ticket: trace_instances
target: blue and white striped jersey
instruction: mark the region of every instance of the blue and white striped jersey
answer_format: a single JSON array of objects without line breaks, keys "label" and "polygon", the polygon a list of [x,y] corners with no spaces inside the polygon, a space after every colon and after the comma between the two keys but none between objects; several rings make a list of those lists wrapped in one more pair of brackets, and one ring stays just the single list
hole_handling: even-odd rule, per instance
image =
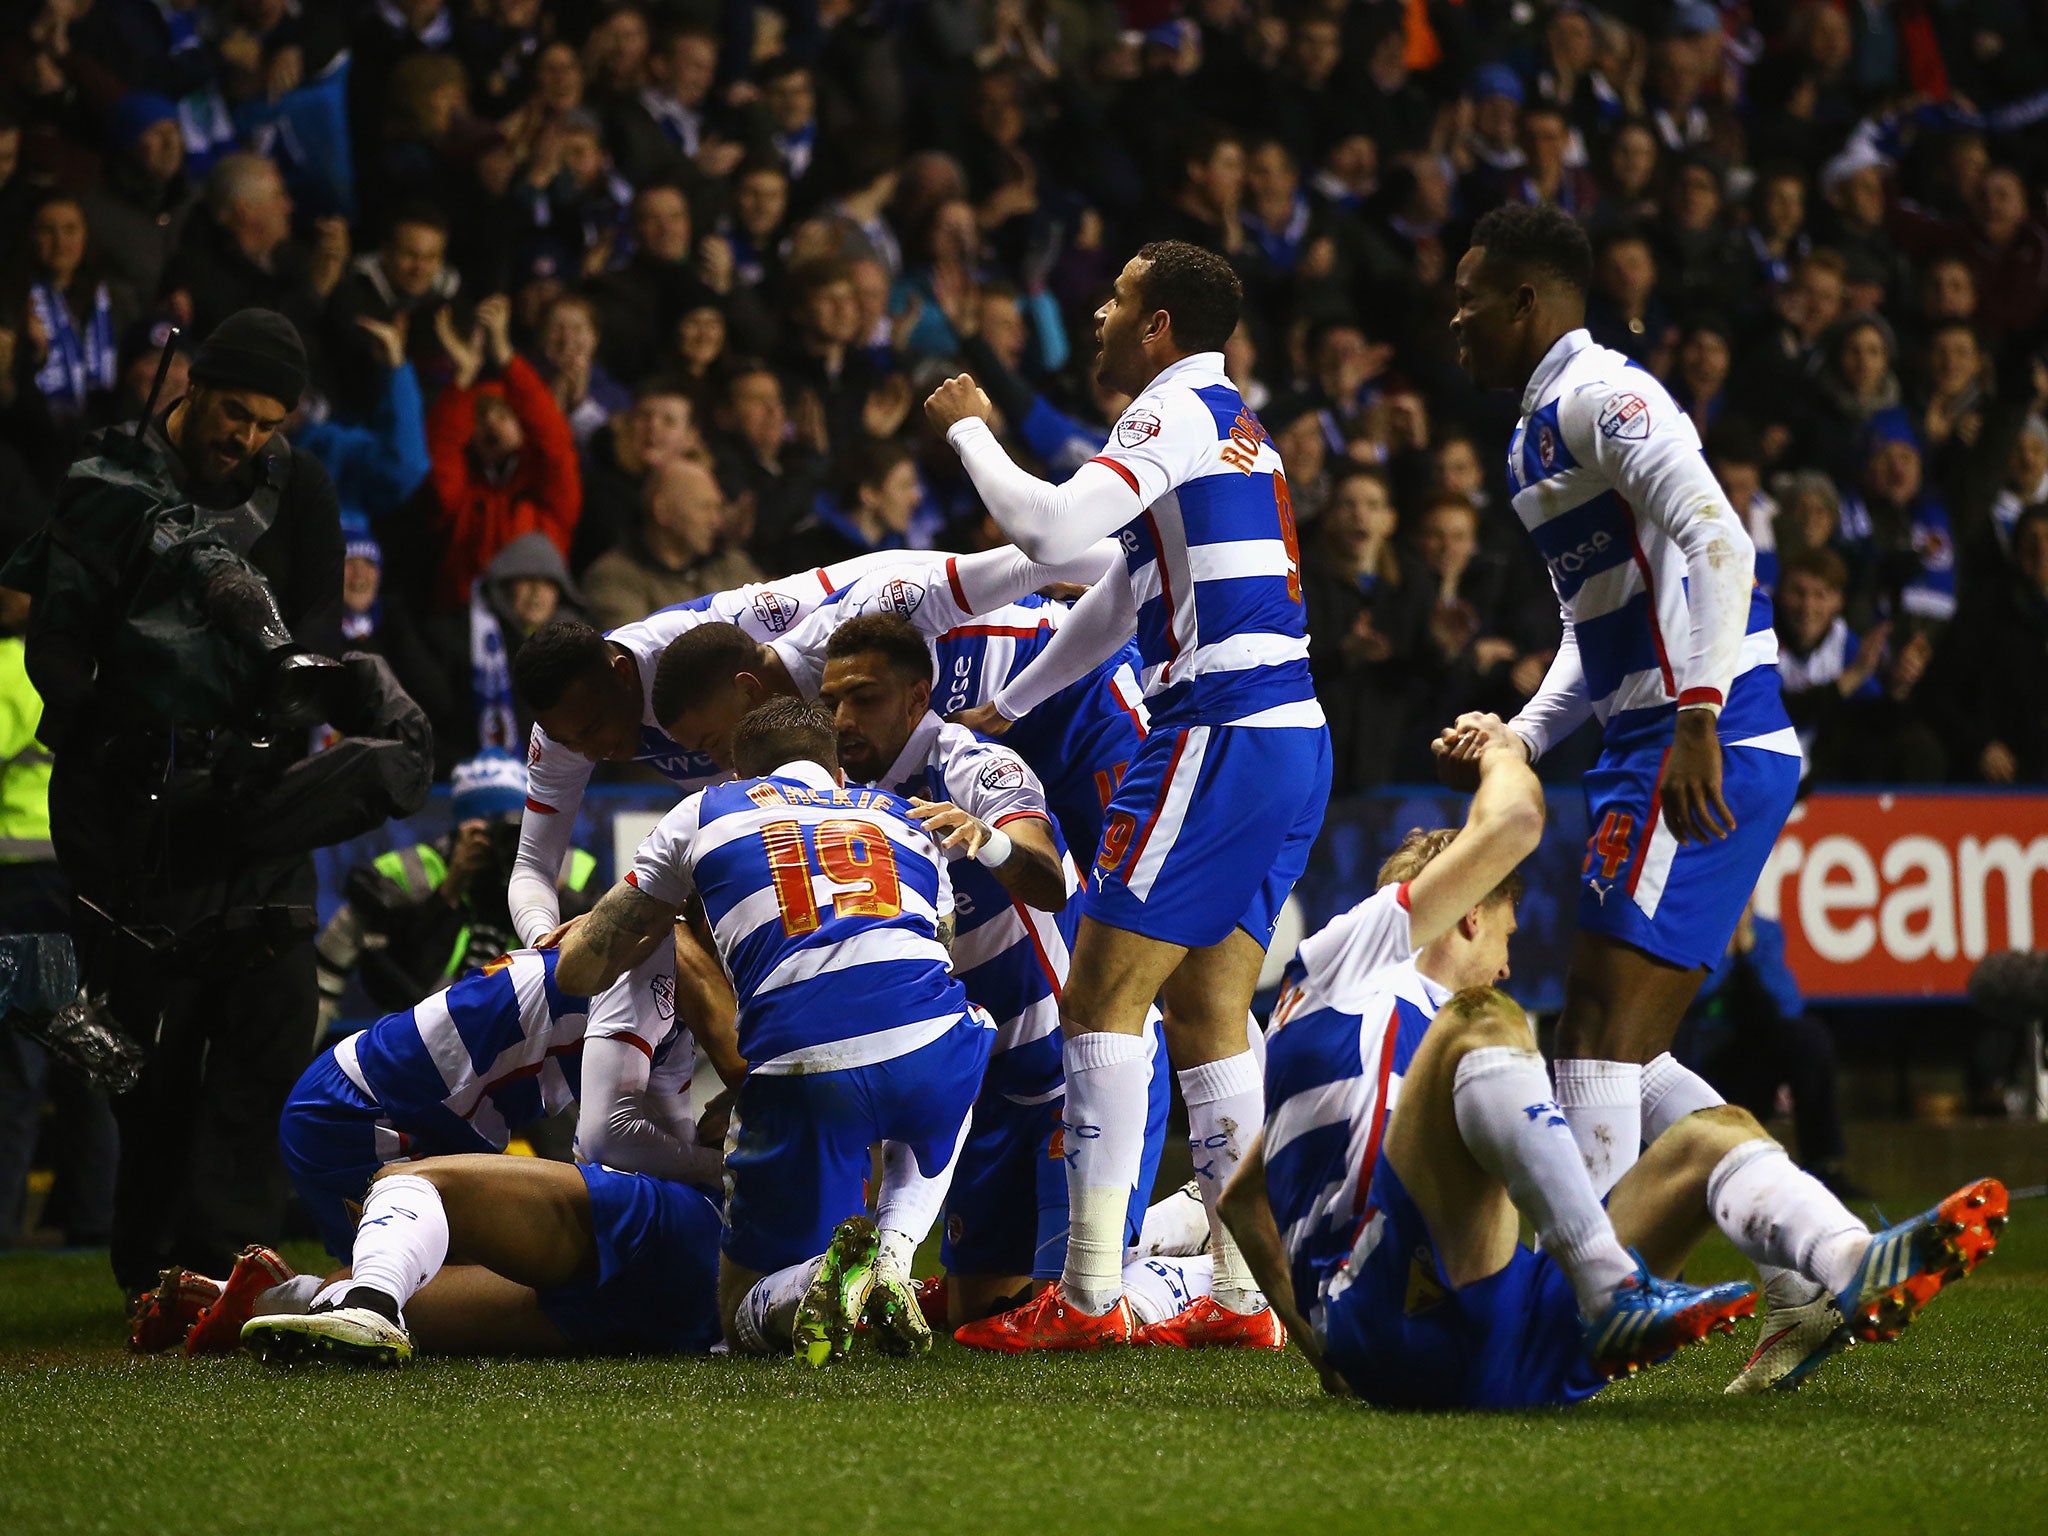
[{"label": "blue and white striped jersey", "polygon": [[[708,622],[733,623],[763,643],[788,632],[845,585],[879,564],[897,565],[941,558],[894,550],[811,569],[775,582],[750,584],[657,611],[645,619],[608,632],[606,639],[630,652],[637,666],[643,692],[643,713],[638,749],[632,761],[659,773],[686,789],[698,788],[727,776],[708,754],[686,750],[669,737],[654,714],[652,699],[657,663],[669,643],[687,631]],[[536,724],[529,743],[527,811],[536,815],[575,814],[595,764],[555,742]]]},{"label": "blue and white striped jersey", "polygon": [[513,1129],[561,1110],[576,1098],[581,1047],[590,1000],[561,993],[554,981],[557,951],[520,950],[503,957],[407,1010],[389,1015],[335,1046],[335,1061],[355,1085],[384,1108],[444,1121],[442,1128],[453,1136],[474,1135],[479,1151],[504,1149]]},{"label": "blue and white striped jersey", "polygon": [[[1041,1102],[1055,1095],[1062,1082],[1059,1003],[1080,906],[1073,900],[1057,915],[1019,903],[990,870],[965,857],[951,863],[957,928],[950,958],[970,1000],[985,1009],[997,1025],[986,1085],[1022,1102]],[[950,802],[995,828],[1033,817],[1052,825],[1044,794],[1036,776],[1017,753],[928,713],[880,783],[899,796]],[[1055,825],[1052,834],[1065,864],[1070,897],[1079,887],[1079,877]]]},{"label": "blue and white striped jersey", "polygon": [[698,1057],[697,1041],[676,1013],[676,970],[672,946],[658,949],[590,1002],[584,1040],[618,1038],[627,1040],[649,1060],[648,1097],[663,1102],[680,1099],[686,1106]]},{"label": "blue and white striped jersey", "polygon": [[[786,636],[770,643],[805,697],[816,698],[831,632],[848,619],[875,611],[902,616],[931,642],[936,670],[930,707],[942,718],[989,702],[1043,651],[1070,612],[1065,604],[1033,595],[985,612],[973,613],[951,559],[942,564],[876,569],[843,587]],[[1100,829],[1101,810],[1147,730],[1148,714],[1137,674],[1142,662],[1135,644],[1129,642],[1092,670],[1029,711],[1004,740],[1038,775],[1067,840],[1092,852]]]},{"label": "blue and white striped jersey", "polygon": [[754,1073],[793,1074],[853,1068],[906,1055],[944,1034],[970,1010],[936,930],[954,906],[947,863],[898,797],[879,790],[843,787],[815,763],[792,762],[765,777],[724,783],[693,795],[668,814],[641,846],[627,880],[658,900],[680,906],[694,888],[702,896],[714,939],[737,995],[739,1049]]},{"label": "blue and white striped jersey", "polygon": [[[834,593],[784,636],[769,642],[806,697],[815,697],[823,671],[826,646],[834,629],[851,618],[877,612],[896,613],[931,642],[937,669],[931,707],[942,716],[987,703],[1042,651],[1069,612],[1065,604],[1034,595],[976,613],[957,573],[956,557],[937,563],[873,569]],[[1081,681],[1068,686],[1031,713],[1071,715],[1096,699],[1107,681],[1108,707],[1135,718],[1142,734],[1145,708],[1137,679],[1140,658],[1134,644],[1120,650]]]},{"label": "blue and white striped jersey", "polygon": [[1401,1081],[1435,1011],[1451,993],[1415,970],[1408,920],[1406,883],[1382,888],[1304,944],[1290,972],[1267,1034],[1263,1147],[1269,1199],[1288,1259],[1297,1306],[1319,1328],[1322,1303],[1339,1293],[1379,1237],[1369,1197],[1386,1121],[1398,1097]]},{"label": "blue and white striped jersey", "polygon": [[1607,745],[1626,749],[1670,738],[1679,705],[1716,707],[1722,745],[1747,743],[1797,754],[1778,689],[1770,598],[1753,580],[1754,550],[1747,531],[1705,464],[1697,431],[1655,377],[1577,329],[1559,339],[1530,378],[1507,466],[1514,508],[1546,561],[1565,623],[1565,643],[1542,688],[1512,724],[1541,752],[1591,712],[1603,722]]},{"label": "blue and white striped jersey", "polygon": [[1225,374],[1222,353],[1199,353],[1164,368],[1126,410],[1093,462],[1117,472],[1137,495],[1143,511],[1120,530],[1137,622],[1142,684],[1155,723],[1171,728],[1201,725],[1321,726],[1324,722],[1310,679],[1297,533],[1282,463],[1265,430]]}]

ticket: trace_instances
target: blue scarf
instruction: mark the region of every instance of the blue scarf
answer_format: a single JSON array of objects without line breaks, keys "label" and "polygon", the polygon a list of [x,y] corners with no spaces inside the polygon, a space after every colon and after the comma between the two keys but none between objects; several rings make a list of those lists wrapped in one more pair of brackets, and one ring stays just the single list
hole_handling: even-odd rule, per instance
[{"label": "blue scarf", "polygon": [[497,747],[517,753],[523,750],[513,698],[509,661],[499,621],[486,598],[484,580],[480,576],[472,585],[470,605],[470,630],[473,691],[478,713],[478,749]]},{"label": "blue scarf", "polygon": [[1282,271],[1293,272],[1309,227],[1311,214],[1309,202],[1305,195],[1297,191],[1285,227],[1269,226],[1255,214],[1247,210],[1240,214],[1240,220],[1245,230],[1275,267]]},{"label": "blue scarf", "polygon": [[[210,81],[177,100],[177,116],[186,148],[186,170],[195,180],[202,179],[214,163],[236,147],[237,131],[220,87]],[[200,30],[200,18],[192,9],[170,5],[167,0],[155,0],[155,6],[168,32],[169,54],[174,57],[204,48],[207,42]]]},{"label": "blue scarf", "polygon": [[95,287],[91,318],[82,337],[62,294],[46,283],[36,283],[30,290],[30,307],[43,324],[49,339],[48,357],[35,376],[36,386],[49,403],[51,414],[59,419],[72,419],[83,413],[91,392],[111,390],[116,384],[117,353],[114,341],[109,293],[105,283]]},{"label": "blue scarf", "polygon": [[[1748,238],[1760,269],[1773,287],[1781,287],[1791,279],[1791,261],[1784,257],[1773,256],[1760,233],[1752,226],[1748,231]],[[1802,231],[1788,248],[1791,259],[1803,258],[1810,248],[1810,238]]]}]

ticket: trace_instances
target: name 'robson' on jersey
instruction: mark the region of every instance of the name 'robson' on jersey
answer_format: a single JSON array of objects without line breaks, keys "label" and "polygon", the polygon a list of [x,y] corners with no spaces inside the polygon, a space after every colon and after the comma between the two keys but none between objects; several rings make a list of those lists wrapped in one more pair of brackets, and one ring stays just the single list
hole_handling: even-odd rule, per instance
[{"label": "name 'robson' on jersey", "polygon": [[[1573,627],[1587,693],[1613,747],[1645,743],[1668,731],[1680,703],[1711,702],[1722,706],[1718,737],[1726,746],[1779,732],[1785,728],[1776,682],[1777,647],[1769,598],[1752,585],[1741,647],[1726,700],[1686,688],[1687,648],[1692,642],[1687,559],[1671,528],[1685,508],[1632,505],[1624,489],[1674,482],[1670,470],[1693,471],[1702,446],[1693,425],[1653,376],[1579,329],[1558,340],[1530,380],[1508,456],[1512,504],[1545,560],[1564,615]],[[1739,518],[1729,518],[1726,534],[1747,544]]]},{"label": "name 'robson' on jersey", "polygon": [[1222,353],[1197,353],[1166,367],[1124,412],[1096,460],[1124,478],[1145,509],[1119,532],[1137,612],[1136,640],[1145,666],[1141,679],[1155,726],[1235,725],[1320,726],[1325,722],[1310,681],[1298,538],[1283,466],[1266,433],[1224,372]]},{"label": "name 'robson' on jersey", "polygon": [[936,930],[954,904],[945,860],[897,796],[876,790],[842,787],[814,763],[792,762],[766,777],[719,784],[689,798],[669,813],[642,844],[627,879],[655,899],[679,906],[693,888],[701,894],[714,939],[738,996],[738,1046],[754,1074],[810,1073],[865,1066],[909,1054],[959,1024],[969,1005]]}]

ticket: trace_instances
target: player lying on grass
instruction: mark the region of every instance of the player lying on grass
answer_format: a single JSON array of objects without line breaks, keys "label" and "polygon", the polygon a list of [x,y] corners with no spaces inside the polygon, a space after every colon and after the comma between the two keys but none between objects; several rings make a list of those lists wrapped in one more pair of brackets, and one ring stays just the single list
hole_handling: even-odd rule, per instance
[{"label": "player lying on grass", "polygon": [[[776,699],[747,715],[734,730],[730,755],[739,779],[695,794],[669,813],[643,844],[628,874],[564,938],[557,975],[565,987],[599,990],[642,959],[667,933],[686,898],[697,892],[738,997],[739,1048],[750,1066],[735,1098],[720,1286],[720,1317],[732,1346],[754,1354],[793,1349],[815,1365],[843,1356],[863,1318],[884,1350],[921,1353],[931,1340],[908,1282],[892,1264],[878,1271],[878,1225],[861,1213],[872,1145],[896,1142],[921,1180],[938,1179],[957,1158],[995,1031],[948,969],[954,904],[946,857],[899,796],[844,786],[831,719],[798,699]],[[876,1207],[880,1226],[921,1241],[931,1221],[896,1209],[897,1201],[929,1201],[921,1182],[885,1179]]]},{"label": "player lying on grass", "polygon": [[[323,1360],[382,1365],[403,1363],[417,1352],[466,1355],[634,1352],[707,1353],[720,1337],[716,1303],[718,1208],[715,1199],[700,1188],[643,1175],[522,1157],[459,1155],[382,1168],[365,1193],[349,1267],[330,1277],[297,1276],[268,1249],[249,1252],[184,1339],[186,1354],[233,1352],[238,1346],[273,1361]],[[155,1347],[177,1342],[167,1331]]]},{"label": "player lying on grass", "polygon": [[[514,1128],[557,1112],[579,1096],[579,1155],[620,1168],[715,1184],[720,1176],[718,1151],[698,1145],[687,1108],[698,1043],[676,1017],[673,951],[679,929],[670,927],[660,954],[651,943],[626,982],[595,1002],[558,985],[556,952],[520,950],[415,1005],[339,1042],[311,1065],[289,1097],[279,1123],[286,1169],[331,1254],[346,1255],[354,1232],[354,1204],[379,1167],[411,1157],[503,1151]],[[737,1077],[740,1068],[728,1009],[714,994],[692,1009],[716,1064]]]},{"label": "player lying on grass", "polygon": [[[2007,1197],[1995,1179],[1974,1182],[1922,1216],[1874,1235],[1739,1109],[1716,1103],[1682,1115],[1660,1132],[1602,1209],[1519,1006],[1491,985],[1506,977],[1518,887],[1512,871],[1541,838],[1542,794],[1521,753],[1494,721],[1478,763],[1479,787],[1466,829],[1454,838],[1414,834],[1382,872],[1383,889],[1363,906],[1405,907],[1420,949],[1411,961],[1361,972],[1314,964],[1277,1013],[1269,1041],[1265,1128],[1225,1199],[1225,1214],[1268,1293],[1330,1390],[1394,1407],[1514,1407],[1575,1401],[1754,1310],[1751,1285],[1687,1286],[1668,1279],[1713,1225],[1751,1260],[1804,1273],[1836,1296],[1843,1321],[1830,1347],[1810,1354],[1805,1371],[1854,1338],[1892,1338],[1942,1285],[1965,1275],[1995,1247]],[[1519,1245],[1521,1220],[1535,1228],[1541,1252]]]}]

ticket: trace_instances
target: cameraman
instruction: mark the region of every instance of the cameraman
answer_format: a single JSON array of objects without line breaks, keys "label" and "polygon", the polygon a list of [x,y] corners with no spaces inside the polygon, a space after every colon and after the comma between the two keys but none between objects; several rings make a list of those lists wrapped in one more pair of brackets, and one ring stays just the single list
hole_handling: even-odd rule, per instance
[{"label": "cameraman", "polygon": [[[283,1101],[311,1055],[318,1002],[311,915],[317,892],[310,842],[291,847],[258,812],[304,752],[305,731],[235,667],[228,627],[215,612],[184,627],[178,640],[223,663],[143,674],[132,661],[153,638],[130,620],[163,576],[164,530],[174,521],[262,580],[241,579],[262,606],[274,598],[271,649],[338,653],[343,545],[335,490],[320,463],[276,434],[307,384],[306,350],[292,322],[269,310],[244,309],[225,318],[192,358],[188,392],[150,419],[139,442],[103,433],[71,471],[42,553],[26,666],[46,705],[41,736],[56,756],[49,801],[56,856],[77,898],[75,937],[87,990],[106,995],[114,1020],[149,1053],[140,1084],[115,1102],[122,1142],[110,1249],[116,1280],[132,1297],[170,1265],[224,1275],[237,1249],[277,1230],[285,1191],[276,1130]],[[165,700],[220,676],[240,691],[209,720]],[[106,536],[108,528],[141,530],[124,544]]]},{"label": "cameraman", "polygon": [[[351,871],[344,885],[347,898],[322,930],[318,942],[324,1026],[337,1013],[351,973],[380,1012],[399,1012],[520,946],[509,911],[508,889],[527,792],[526,768],[520,758],[492,748],[455,767],[450,807],[455,827],[438,841],[394,849]],[[588,910],[603,888],[591,889],[597,860],[578,847],[566,857],[557,883],[564,920]]]}]

